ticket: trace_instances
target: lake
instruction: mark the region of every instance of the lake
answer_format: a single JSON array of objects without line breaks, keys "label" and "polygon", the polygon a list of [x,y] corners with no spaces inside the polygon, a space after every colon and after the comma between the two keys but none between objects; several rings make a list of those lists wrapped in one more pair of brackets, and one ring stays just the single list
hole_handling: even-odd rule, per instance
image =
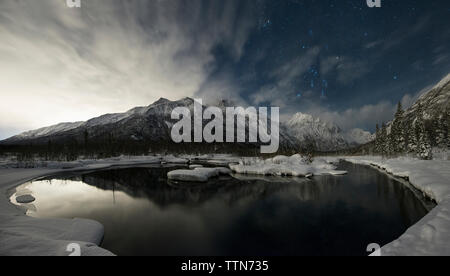
[{"label": "lake", "polygon": [[[45,218],[55,217],[62,218],[82,217],[100,221],[105,227],[105,235],[102,247],[118,255],[199,256],[223,256],[234,255],[243,256],[368,255],[366,248],[369,243],[387,244],[397,238],[432,209],[436,205],[407,184],[369,167],[341,162],[337,169],[349,171],[345,176],[316,176],[311,179],[284,177],[255,177],[240,175],[220,177],[203,184],[178,183],[168,181],[166,176],[169,171],[183,167],[140,166],[79,173],[65,173],[23,184],[17,190],[28,191],[37,199],[31,204],[26,204],[29,216]],[[15,204],[15,195],[11,198]]]}]

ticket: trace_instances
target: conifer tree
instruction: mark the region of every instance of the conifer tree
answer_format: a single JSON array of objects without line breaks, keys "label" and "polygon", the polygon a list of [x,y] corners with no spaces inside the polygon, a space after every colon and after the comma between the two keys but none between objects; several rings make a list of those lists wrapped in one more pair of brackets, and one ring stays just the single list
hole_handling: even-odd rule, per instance
[{"label": "conifer tree", "polygon": [[422,159],[430,159],[432,158],[431,147],[431,142],[429,138],[429,136],[426,130],[425,125],[424,113],[421,105],[420,102],[418,108],[417,112],[416,129],[416,135],[417,149],[416,147],[418,157]]},{"label": "conifer tree", "polygon": [[446,147],[446,125],[444,121],[445,119],[445,115],[441,116],[435,116],[432,121],[432,125],[433,129],[432,131],[434,138],[434,144],[439,147]]},{"label": "conifer tree", "polygon": [[399,102],[398,105],[393,124],[394,143],[393,147],[395,153],[400,153],[404,152],[405,148],[405,136],[404,117],[404,113],[401,102]]},{"label": "conifer tree", "polygon": [[376,125],[375,140],[374,152],[377,153],[381,153],[380,146],[381,134],[378,122]]},{"label": "conifer tree", "polygon": [[445,134],[446,146],[449,150],[450,148],[450,108],[447,108],[445,112],[445,116],[443,121],[444,123]]},{"label": "conifer tree", "polygon": [[381,137],[380,142],[381,152],[383,156],[385,156],[389,154],[388,149],[388,144],[387,129],[386,125],[383,121],[381,131]]}]

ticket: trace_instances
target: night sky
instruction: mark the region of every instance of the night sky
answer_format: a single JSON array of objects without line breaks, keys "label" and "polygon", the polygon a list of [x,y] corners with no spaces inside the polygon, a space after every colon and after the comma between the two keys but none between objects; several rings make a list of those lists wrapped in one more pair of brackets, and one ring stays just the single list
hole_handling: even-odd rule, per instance
[{"label": "night sky", "polygon": [[[408,94],[413,97],[423,89],[439,80],[450,72],[450,1],[382,1],[382,8],[368,8],[365,1],[304,0],[306,1],[259,1],[256,10],[260,10],[258,27],[253,31],[245,47],[246,54],[236,63],[226,50],[220,47],[215,52],[220,62],[214,74],[221,74],[222,70],[231,72],[242,89],[240,93],[245,100],[259,104],[274,104],[283,107],[285,111],[292,112],[305,110],[320,116],[320,112],[332,110],[342,112],[367,105],[374,105],[387,101],[393,103],[400,101]],[[373,128],[369,122],[359,127]],[[392,114],[387,111],[389,116],[380,116],[384,119],[389,119]],[[404,103],[411,104],[406,96]]]},{"label": "night sky", "polygon": [[125,111],[135,106],[147,105],[161,97],[176,100],[186,96],[203,98],[205,102],[213,103],[220,99],[227,99],[239,105],[278,106],[285,119],[296,112],[308,113],[339,124],[344,130],[359,127],[373,132],[375,123],[391,119],[397,102],[402,101],[406,108],[422,93],[450,72],[450,1],[400,0],[382,0],[382,8],[369,8],[364,0],[318,0],[170,1],[117,0],[105,1],[82,0],[82,9],[69,9],[63,0],[23,1],[5,0],[0,3],[0,88],[2,99],[0,106],[0,138],[5,138],[18,132],[61,122],[84,120],[106,113]]}]

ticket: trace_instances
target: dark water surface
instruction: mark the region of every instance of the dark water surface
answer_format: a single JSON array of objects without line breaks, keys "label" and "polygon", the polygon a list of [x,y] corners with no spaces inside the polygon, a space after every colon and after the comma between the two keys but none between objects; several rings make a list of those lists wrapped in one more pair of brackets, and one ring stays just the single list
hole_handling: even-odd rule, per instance
[{"label": "dark water surface", "polygon": [[407,186],[369,167],[342,162],[338,169],[348,170],[349,174],[344,176],[318,176],[310,180],[298,178],[258,177],[254,178],[242,176],[217,178],[206,184],[195,185],[169,182],[166,177],[167,172],[174,169],[152,167],[126,168],[92,172],[83,174],[66,174],[24,184],[19,189],[28,189],[36,199],[29,207],[28,215],[35,217],[81,217],[97,220],[105,226],[105,239],[101,246],[119,255],[315,255],[367,255],[366,248],[369,243],[385,244],[397,238],[429,211],[434,205],[417,195]]}]

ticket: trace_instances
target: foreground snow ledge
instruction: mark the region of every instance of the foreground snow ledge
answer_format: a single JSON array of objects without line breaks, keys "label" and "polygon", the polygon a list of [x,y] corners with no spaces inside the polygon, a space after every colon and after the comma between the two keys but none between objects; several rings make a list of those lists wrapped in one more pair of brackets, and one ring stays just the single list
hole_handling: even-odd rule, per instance
[{"label": "foreground snow ledge", "polygon": [[109,256],[114,254],[98,246],[102,241],[104,233],[104,227],[99,223],[95,221],[84,219],[39,219],[26,216],[25,211],[18,206],[13,205],[9,200],[9,196],[13,193],[14,187],[35,178],[58,172],[58,170],[42,169],[0,169],[0,256],[69,256],[73,251],[67,251],[68,244],[77,243],[80,247],[80,252],[82,256]]},{"label": "foreground snow ledge", "polygon": [[340,159],[357,164],[371,165],[380,168],[393,175],[401,177],[408,178],[411,184],[436,201],[438,205],[420,221],[411,227],[398,239],[388,244],[381,249],[382,256],[409,255],[450,255],[450,161],[442,160],[431,160],[427,161],[408,158],[384,159],[380,157],[368,156],[352,157],[327,158],[329,162]]}]

